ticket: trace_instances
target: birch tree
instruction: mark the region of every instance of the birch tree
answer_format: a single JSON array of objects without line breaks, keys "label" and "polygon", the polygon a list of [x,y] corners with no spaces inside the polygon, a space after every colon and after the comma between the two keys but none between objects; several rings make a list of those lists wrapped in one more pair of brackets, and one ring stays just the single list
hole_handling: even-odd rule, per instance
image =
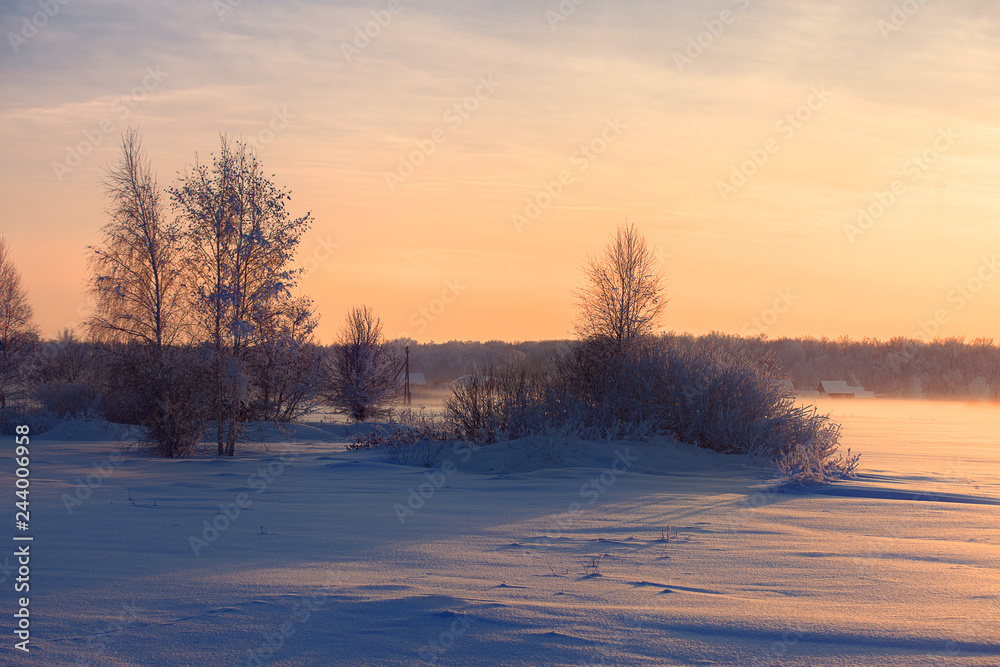
[{"label": "birch tree", "polygon": [[13,263],[6,241],[0,236],[0,408],[6,407],[7,399],[15,390],[38,337],[37,330],[33,322],[33,312],[19,272]]},{"label": "birch tree", "polygon": [[354,307],[347,317],[336,344],[331,351],[326,364],[323,397],[328,404],[358,422],[384,414],[386,404],[398,395],[401,383],[401,362],[391,345],[383,338],[381,321],[368,306]]},{"label": "birch tree", "polygon": [[665,309],[663,276],[654,253],[634,225],[626,223],[618,228],[616,235],[609,241],[602,256],[589,258],[584,268],[588,283],[575,294],[579,313],[575,323],[576,333],[583,339],[602,339],[621,343],[637,337],[655,333]]},{"label": "birch tree", "polygon": [[165,218],[162,194],[136,129],[130,128],[122,135],[120,158],[105,171],[104,188],[109,201],[109,222],[102,228],[103,244],[90,247],[90,291],[95,301],[95,309],[86,326],[91,338],[102,346],[110,356],[109,363],[114,372],[128,376],[140,393],[150,392],[156,405],[145,420],[152,439],[167,457],[182,456],[192,451],[201,434],[194,397],[177,395],[182,369],[177,362],[178,346],[184,343],[187,304],[184,265],[180,254],[182,235],[178,224]]},{"label": "birch tree", "polygon": [[286,209],[290,194],[275,185],[265,173],[254,151],[246,143],[230,141],[223,136],[218,154],[214,154],[211,165],[197,164],[170,190],[173,203],[185,226],[186,252],[195,274],[194,304],[199,316],[203,338],[212,350],[215,385],[214,410],[219,455],[233,455],[242,431],[241,417],[251,398],[247,363],[250,346],[257,332],[258,315],[276,301],[287,297],[300,272],[289,268],[301,235],[311,224],[310,214],[293,219]]},{"label": "birch tree", "polygon": [[255,420],[282,422],[289,422],[316,406],[316,386],[322,359],[320,348],[314,343],[313,332],[318,324],[311,301],[306,298],[288,298],[279,301],[256,318],[256,334],[248,364],[255,393],[249,411]]}]

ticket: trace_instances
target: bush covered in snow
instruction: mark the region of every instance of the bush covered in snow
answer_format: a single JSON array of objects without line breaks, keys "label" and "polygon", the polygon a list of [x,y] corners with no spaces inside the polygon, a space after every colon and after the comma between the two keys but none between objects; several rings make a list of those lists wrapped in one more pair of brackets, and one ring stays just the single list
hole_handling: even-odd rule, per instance
[{"label": "bush covered in snow", "polygon": [[480,443],[492,443],[498,440],[522,437],[538,430],[548,417],[546,408],[550,397],[550,381],[544,374],[530,371],[521,364],[511,364],[504,366],[491,366],[473,375],[453,389],[453,395],[445,402],[446,416],[457,433],[467,440]]},{"label": "bush covered in snow", "polygon": [[487,369],[454,391],[446,412],[456,431],[472,442],[486,443],[559,429],[587,437],[665,434],[718,452],[753,455],[779,465],[792,480],[823,479],[853,472],[858,458],[838,459],[839,426],[813,408],[795,404],[795,396],[772,358],[755,356],[740,347],[740,338],[693,339],[666,336],[636,338],[623,342],[598,338],[577,343],[567,356],[554,361],[550,369],[530,371],[520,366]]},{"label": "bush covered in snow", "polygon": [[398,413],[393,423],[376,425],[371,431],[360,434],[356,437],[355,442],[346,448],[350,451],[364,449],[379,448],[385,450],[389,461],[406,465],[432,466],[438,461],[447,444],[463,439],[461,434],[453,429],[449,422],[436,419],[425,414],[408,409],[404,409]]},{"label": "bush covered in snow", "polygon": [[320,396],[325,403],[356,422],[384,417],[390,414],[389,405],[400,394],[402,365],[394,347],[383,338],[381,320],[369,306],[354,307],[348,315],[340,332],[337,342],[322,361]]},{"label": "bush covered in snow", "polygon": [[135,344],[114,344],[101,347],[96,381],[101,396],[100,414],[110,422],[143,426],[141,439],[158,453],[169,458],[184,457],[191,454],[207,430],[212,418],[212,381],[210,363],[201,347],[174,347],[164,351],[165,366],[160,370],[153,357],[155,350]]},{"label": "bush covered in snow", "polygon": [[50,429],[57,421],[55,416],[44,410],[32,409],[21,403],[0,407],[0,435],[15,435],[17,426],[28,425],[31,434],[41,433]]}]

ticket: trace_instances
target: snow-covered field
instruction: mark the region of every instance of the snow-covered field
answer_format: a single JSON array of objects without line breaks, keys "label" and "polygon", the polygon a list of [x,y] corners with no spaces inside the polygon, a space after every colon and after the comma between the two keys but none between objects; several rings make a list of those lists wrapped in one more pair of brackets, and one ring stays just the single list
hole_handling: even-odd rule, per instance
[{"label": "snow-covered field", "polygon": [[[11,630],[2,653],[10,664],[65,665],[855,665],[1000,665],[1000,408],[924,402],[856,401],[822,404],[844,423],[844,444],[863,453],[861,478],[826,489],[774,493],[769,472],[746,461],[667,441],[598,443],[525,441],[478,450],[449,450],[434,470],[390,464],[378,453],[344,451],[349,431],[345,426],[300,426],[285,443],[254,443],[229,460],[205,452],[189,460],[163,460],[135,451],[122,454],[114,432],[86,422],[65,423],[31,441],[31,653],[16,652]],[[14,609],[12,555],[4,563],[5,609]],[[9,458],[2,472],[13,522],[14,472]]]}]

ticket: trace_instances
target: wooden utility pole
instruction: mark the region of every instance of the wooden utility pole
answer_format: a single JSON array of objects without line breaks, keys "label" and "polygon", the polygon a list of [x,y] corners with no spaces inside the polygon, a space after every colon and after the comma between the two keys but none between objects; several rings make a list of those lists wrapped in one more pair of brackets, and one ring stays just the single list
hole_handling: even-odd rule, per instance
[{"label": "wooden utility pole", "polygon": [[405,405],[409,406],[411,402],[410,385],[409,360],[409,347],[407,343],[405,347],[405,378],[404,401]]}]

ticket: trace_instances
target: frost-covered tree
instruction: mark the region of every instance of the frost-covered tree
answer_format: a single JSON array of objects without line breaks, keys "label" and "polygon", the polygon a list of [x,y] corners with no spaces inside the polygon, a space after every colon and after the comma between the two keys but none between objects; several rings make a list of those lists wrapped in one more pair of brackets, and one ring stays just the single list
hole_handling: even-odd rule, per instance
[{"label": "frost-covered tree", "polygon": [[574,326],[581,339],[606,339],[621,342],[640,336],[656,333],[657,326],[664,314],[665,305],[663,276],[654,253],[634,225],[626,223],[618,228],[616,235],[610,240],[602,256],[589,258],[584,268],[588,283],[575,294],[579,312]]},{"label": "frost-covered tree", "polygon": [[338,411],[359,422],[384,414],[386,405],[399,395],[402,368],[401,362],[392,345],[383,338],[381,321],[368,306],[354,307],[348,315],[337,342],[330,352],[324,368],[325,374],[322,396],[326,402]]},{"label": "frost-covered tree", "polygon": [[316,388],[322,357],[321,349],[314,343],[313,332],[318,324],[311,301],[306,298],[287,298],[273,304],[255,318],[256,334],[248,362],[254,393],[250,406],[250,414],[253,420],[288,422],[315,407]]},{"label": "frost-covered tree", "polygon": [[257,315],[288,295],[300,272],[289,268],[301,235],[311,224],[310,215],[293,219],[286,209],[289,193],[275,185],[265,173],[254,151],[247,144],[222,137],[220,150],[210,165],[196,164],[171,191],[174,206],[186,226],[187,253],[194,275],[194,303],[200,317],[202,336],[212,350],[215,384],[214,413],[217,430],[218,453],[232,455],[241,432],[241,418],[252,397],[248,367],[248,355],[257,331]]},{"label": "frost-covered tree", "polygon": [[37,330],[33,322],[33,313],[19,272],[13,263],[6,241],[0,236],[0,408],[6,407],[7,400],[14,390],[30,358],[32,350],[38,339]]},{"label": "frost-covered tree", "polygon": [[105,364],[117,381],[126,377],[140,398],[149,393],[153,404],[142,419],[153,441],[166,456],[173,457],[188,454],[200,438],[203,426],[196,416],[199,406],[188,404],[192,398],[185,391],[184,398],[176,395],[185,367],[177,361],[177,346],[185,342],[188,302],[185,280],[185,266],[181,253],[182,234],[179,224],[166,218],[160,189],[150,162],[142,148],[137,130],[130,128],[122,135],[120,159],[106,170],[104,184],[109,203],[109,221],[102,229],[103,243],[90,247],[91,289],[96,309],[85,325],[92,339],[102,345],[108,356]]}]

